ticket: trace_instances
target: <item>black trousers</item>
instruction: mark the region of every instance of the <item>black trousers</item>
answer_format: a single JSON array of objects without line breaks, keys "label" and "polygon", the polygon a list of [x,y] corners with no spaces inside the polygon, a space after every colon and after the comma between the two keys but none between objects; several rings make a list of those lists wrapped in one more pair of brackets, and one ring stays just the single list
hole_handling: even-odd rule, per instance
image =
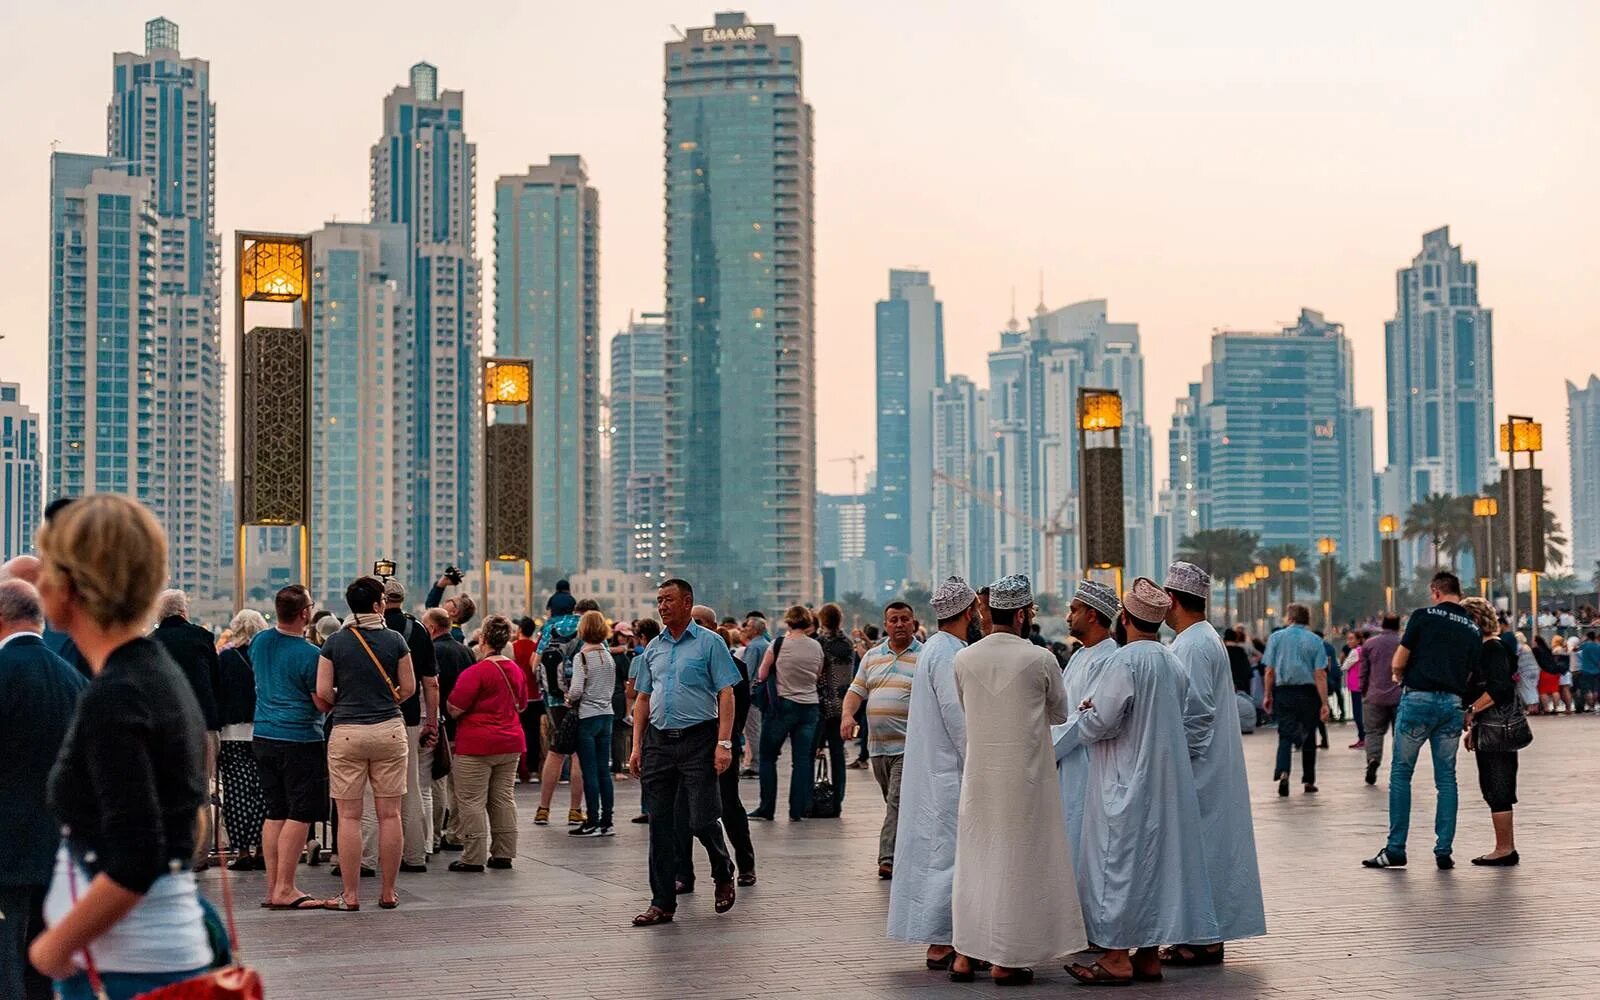
[{"label": "black trousers", "polygon": [[42,909],[47,887],[0,885],[0,950],[0,997],[19,1000],[49,1000],[53,995],[52,983],[33,969],[27,958],[28,947],[45,929]]},{"label": "black trousers", "polygon": [[685,800],[685,828],[703,844],[709,856],[713,878],[719,882],[733,879],[734,870],[719,822],[721,808],[720,795],[714,763],[718,722],[710,720],[679,730],[663,730],[648,725],[641,753],[641,786],[644,810],[649,814],[649,878],[653,905],[670,913],[676,908],[677,849],[677,801],[681,790]]},{"label": "black trousers", "polygon": [[840,716],[819,720],[815,745],[819,748],[826,747],[829,755],[830,773],[830,780],[834,787],[835,801],[842,807],[845,790],[847,769],[844,742],[840,734]]},{"label": "black trousers", "polygon": [[1323,703],[1314,685],[1279,685],[1274,688],[1273,715],[1278,724],[1278,751],[1274,777],[1290,773],[1293,750],[1303,750],[1302,779],[1305,784],[1315,784],[1318,727]]},{"label": "black trousers", "polygon": [[[721,811],[721,821],[732,851],[737,870],[741,874],[753,874],[755,870],[755,857],[747,812],[740,798],[740,781],[736,757],[735,763],[717,777]],[[674,819],[677,864],[676,879],[692,887],[696,879],[692,850],[694,837],[689,820],[687,795],[681,789],[677,799]]]}]

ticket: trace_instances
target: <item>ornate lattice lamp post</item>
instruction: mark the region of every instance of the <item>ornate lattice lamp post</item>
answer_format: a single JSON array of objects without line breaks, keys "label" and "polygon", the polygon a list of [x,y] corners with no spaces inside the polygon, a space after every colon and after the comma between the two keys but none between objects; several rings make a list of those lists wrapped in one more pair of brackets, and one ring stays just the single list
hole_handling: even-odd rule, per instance
[{"label": "ornate lattice lamp post", "polygon": [[1322,558],[1320,562],[1322,611],[1324,633],[1328,635],[1332,635],[1331,612],[1335,586],[1335,555],[1337,551],[1336,539],[1325,535],[1317,540],[1317,549]]},{"label": "ornate lattice lamp post", "polygon": [[[1510,532],[1508,536],[1511,582],[1509,601],[1509,616],[1514,628],[1517,618],[1518,595],[1517,576],[1522,571],[1530,575],[1530,616],[1537,630],[1538,604],[1538,577],[1545,569],[1543,530],[1543,497],[1542,472],[1534,466],[1534,455],[1542,450],[1542,424],[1526,416],[1508,415],[1507,422],[1500,427],[1500,450],[1507,452],[1509,468],[1502,473],[1502,492],[1507,498]],[[1528,455],[1527,469],[1517,469],[1517,455]]]},{"label": "ornate lattice lamp post", "polygon": [[1493,542],[1493,520],[1498,514],[1498,500],[1490,495],[1474,498],[1473,505],[1473,514],[1479,521],[1479,535],[1481,544],[1479,549],[1478,568],[1480,595],[1492,602],[1494,577],[1496,576],[1495,557]]},{"label": "ornate lattice lamp post", "polygon": [[[534,426],[531,396],[531,363],[526,359],[493,357],[483,359],[484,405],[482,414],[484,526],[483,607],[488,610],[492,564],[496,562],[522,562],[527,613],[531,618],[534,607],[532,565],[533,509],[531,476]],[[520,416],[522,420],[489,420],[492,412],[498,417]]]},{"label": "ornate lattice lamp post", "polygon": [[1396,536],[1399,528],[1398,518],[1392,514],[1384,514],[1379,519],[1379,529],[1382,537],[1381,544],[1382,571],[1385,611],[1392,614],[1395,610],[1395,595],[1399,585],[1399,540]]},{"label": "ornate lattice lamp post", "polygon": [[[1083,569],[1086,577],[1093,570],[1113,570],[1118,594],[1122,594],[1125,547],[1122,442],[1123,412],[1121,395],[1117,390],[1082,387],[1078,394],[1079,492],[1080,501],[1079,520]],[[1054,593],[1056,554],[1047,550],[1044,571],[1045,592]]]}]

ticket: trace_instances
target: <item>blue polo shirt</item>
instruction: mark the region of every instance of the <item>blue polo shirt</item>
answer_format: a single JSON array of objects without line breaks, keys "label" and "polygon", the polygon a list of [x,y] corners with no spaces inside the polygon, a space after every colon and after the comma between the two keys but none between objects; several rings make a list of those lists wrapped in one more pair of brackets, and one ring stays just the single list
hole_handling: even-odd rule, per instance
[{"label": "blue polo shirt", "polygon": [[1269,637],[1262,659],[1262,667],[1274,669],[1274,686],[1306,685],[1315,684],[1314,671],[1327,668],[1328,660],[1328,647],[1324,640],[1304,625],[1295,624],[1275,632]]},{"label": "blue polo shirt", "polygon": [[289,742],[320,742],[323,738],[323,715],[316,707],[312,699],[316,684],[319,649],[304,638],[286,635],[274,628],[257,634],[250,644],[250,656],[256,687],[256,702],[253,734],[258,737]]},{"label": "blue polo shirt", "polygon": [[1586,640],[1578,646],[1579,671],[1584,674],[1600,674],[1600,644],[1592,640]]},{"label": "blue polo shirt", "polygon": [[637,693],[650,695],[650,724],[660,730],[680,729],[718,718],[718,692],[740,682],[741,677],[722,636],[692,622],[676,640],[667,629],[652,640],[635,663],[641,663],[635,680]]}]

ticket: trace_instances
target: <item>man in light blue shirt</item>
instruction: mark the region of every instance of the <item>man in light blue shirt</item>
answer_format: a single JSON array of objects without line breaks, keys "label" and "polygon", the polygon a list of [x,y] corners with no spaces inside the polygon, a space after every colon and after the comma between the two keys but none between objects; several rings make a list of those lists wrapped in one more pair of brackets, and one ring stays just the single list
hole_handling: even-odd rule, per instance
[{"label": "man in light blue shirt", "polygon": [[658,588],[657,604],[664,631],[645,648],[635,682],[634,745],[629,770],[641,779],[644,810],[649,816],[649,876],[652,897],[650,906],[633,920],[635,927],[671,923],[676,906],[675,804],[681,788],[687,803],[690,830],[707,849],[716,886],[715,910],[725,914],[735,903],[734,867],[720,825],[720,795],[717,776],[733,765],[734,685],[742,680],[722,636],[692,622],[693,592],[688,582],[670,578]]},{"label": "man in light blue shirt", "polygon": [[1324,640],[1309,629],[1310,611],[1305,605],[1291,604],[1284,610],[1289,626],[1270,635],[1262,658],[1265,691],[1263,706],[1277,721],[1279,739],[1274,779],[1280,796],[1288,796],[1293,749],[1303,749],[1302,770],[1305,793],[1317,792],[1315,781],[1316,742],[1318,723],[1328,719],[1327,690],[1328,651]]}]

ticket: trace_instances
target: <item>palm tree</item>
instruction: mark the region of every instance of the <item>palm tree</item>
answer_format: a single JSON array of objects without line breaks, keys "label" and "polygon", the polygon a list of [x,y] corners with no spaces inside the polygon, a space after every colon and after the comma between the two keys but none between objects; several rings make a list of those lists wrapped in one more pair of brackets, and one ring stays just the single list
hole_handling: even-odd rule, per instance
[{"label": "palm tree", "polygon": [[1403,537],[1408,539],[1427,538],[1433,550],[1432,566],[1436,571],[1442,566],[1442,554],[1448,554],[1452,571],[1456,568],[1458,553],[1471,541],[1473,526],[1471,511],[1471,498],[1435,493],[1410,506],[1402,529]]},{"label": "palm tree", "polygon": [[841,595],[838,601],[840,607],[851,627],[855,627],[876,622],[878,617],[878,608],[866,596],[859,592],[852,591]]},{"label": "palm tree", "polygon": [[[1543,581],[1543,590],[1558,604],[1562,598],[1573,598],[1581,591],[1581,585],[1575,574],[1569,573],[1549,575]],[[1571,603],[1569,599],[1569,610],[1573,610]]]},{"label": "palm tree", "polygon": [[1198,530],[1191,536],[1185,536],[1179,541],[1175,555],[1176,559],[1191,562],[1207,570],[1213,576],[1213,584],[1220,578],[1224,592],[1223,608],[1231,607],[1232,579],[1253,566],[1252,555],[1260,538],[1256,533],[1236,528]]}]

